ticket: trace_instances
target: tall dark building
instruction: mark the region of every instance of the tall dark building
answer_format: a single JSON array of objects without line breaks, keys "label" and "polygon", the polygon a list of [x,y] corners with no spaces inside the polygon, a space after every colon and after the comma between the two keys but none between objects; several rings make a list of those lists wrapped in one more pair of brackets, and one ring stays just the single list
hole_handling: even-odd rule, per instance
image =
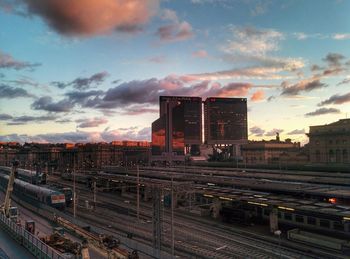
[{"label": "tall dark building", "polygon": [[223,98],[211,97],[206,99],[204,106],[205,141],[206,144],[213,145],[238,145],[247,143],[248,136],[247,131],[247,98]]},{"label": "tall dark building", "polygon": [[160,106],[160,118],[152,123],[152,156],[164,156],[165,154],[168,156],[183,156],[186,154],[199,155],[199,147],[202,142],[202,101],[200,97],[163,96],[160,96],[159,102]]}]

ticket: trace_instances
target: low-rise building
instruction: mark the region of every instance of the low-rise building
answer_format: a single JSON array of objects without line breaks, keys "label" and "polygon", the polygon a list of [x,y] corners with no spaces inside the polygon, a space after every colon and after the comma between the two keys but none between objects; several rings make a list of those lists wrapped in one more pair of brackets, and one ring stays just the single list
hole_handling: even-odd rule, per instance
[{"label": "low-rise building", "polygon": [[266,140],[258,141],[249,141],[249,144],[242,145],[241,150],[244,163],[249,164],[268,164],[289,163],[293,163],[297,164],[302,163],[307,163],[308,159],[307,155],[301,152],[300,142],[293,142],[289,139],[286,139],[286,141],[280,141],[278,134],[275,140],[265,141]]},{"label": "low-rise building", "polygon": [[310,161],[313,163],[337,163],[339,164],[350,163],[350,159],[349,155],[350,149],[350,119],[341,119],[339,121],[325,125],[311,126],[308,134],[309,140],[309,147]]}]

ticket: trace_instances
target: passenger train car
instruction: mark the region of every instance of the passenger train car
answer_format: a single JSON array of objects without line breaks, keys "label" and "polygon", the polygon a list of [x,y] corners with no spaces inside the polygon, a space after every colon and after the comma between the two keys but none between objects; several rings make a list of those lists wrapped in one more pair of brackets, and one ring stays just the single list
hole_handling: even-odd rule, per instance
[{"label": "passenger train car", "polygon": [[[25,181],[29,183],[36,184],[34,185],[46,184],[46,175],[45,173],[37,172],[29,170],[23,169],[18,168],[17,170],[16,179],[19,179]],[[0,166],[0,171],[10,175],[11,169],[10,167]]]},{"label": "passenger train car", "polygon": [[[36,206],[43,204],[62,210],[66,207],[66,203],[65,196],[62,192],[60,192],[43,187],[31,184],[21,180],[16,179],[14,183],[13,192],[16,196]],[[0,174],[0,189],[6,190],[8,183],[9,176]]]},{"label": "passenger train car", "polygon": [[[46,174],[42,173],[37,173],[34,171],[23,169],[17,168],[16,178],[35,185],[42,185],[42,187],[45,187],[62,193],[65,195],[66,205],[66,206],[70,206],[72,204],[73,198],[72,192],[71,188],[67,187],[63,187],[56,184],[54,185],[46,185],[47,181],[47,179]],[[11,171],[11,167],[0,166],[0,173],[2,172],[9,175]]]}]

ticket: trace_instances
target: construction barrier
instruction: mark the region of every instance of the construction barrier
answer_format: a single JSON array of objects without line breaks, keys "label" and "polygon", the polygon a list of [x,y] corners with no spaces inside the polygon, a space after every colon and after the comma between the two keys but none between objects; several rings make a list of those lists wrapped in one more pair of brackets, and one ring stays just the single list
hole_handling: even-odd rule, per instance
[{"label": "construction barrier", "polygon": [[0,217],[0,228],[6,231],[11,236],[19,243],[23,246],[32,254],[37,258],[44,259],[64,259],[65,257],[55,250],[47,245],[43,242],[37,237],[33,235],[29,232],[16,224],[16,223],[12,221],[7,218],[1,212]]}]

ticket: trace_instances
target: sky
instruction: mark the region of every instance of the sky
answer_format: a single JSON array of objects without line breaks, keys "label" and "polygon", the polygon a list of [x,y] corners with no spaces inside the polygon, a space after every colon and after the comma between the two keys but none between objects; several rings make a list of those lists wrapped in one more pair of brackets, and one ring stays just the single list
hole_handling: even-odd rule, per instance
[{"label": "sky", "polygon": [[350,116],[350,1],[342,0],[68,0],[0,0],[0,141],[37,142],[110,142],[114,140],[150,140],[152,122],[158,118],[158,100],[160,95],[211,96],[248,98],[248,134],[250,140],[272,139],[278,131],[282,139],[290,138],[294,141],[306,143],[309,126],[327,124]]}]

